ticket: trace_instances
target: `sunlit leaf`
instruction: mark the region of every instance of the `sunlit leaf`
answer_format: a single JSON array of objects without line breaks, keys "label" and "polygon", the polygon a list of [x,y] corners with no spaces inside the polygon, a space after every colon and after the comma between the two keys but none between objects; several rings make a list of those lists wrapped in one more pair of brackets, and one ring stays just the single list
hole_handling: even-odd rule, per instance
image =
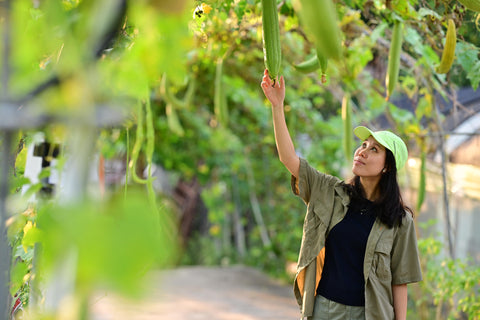
[{"label": "sunlit leaf", "polygon": [[479,48],[475,47],[474,45],[462,42],[457,43],[456,57],[458,62],[463,68],[467,73],[467,78],[472,82],[472,88],[476,89],[480,82],[480,60],[478,56],[479,54]]},{"label": "sunlit leaf", "polygon": [[14,264],[12,270],[11,269],[10,284],[10,294],[13,296],[18,292],[24,283],[24,277],[28,270],[29,269],[27,264],[23,262],[19,261],[18,262]]}]

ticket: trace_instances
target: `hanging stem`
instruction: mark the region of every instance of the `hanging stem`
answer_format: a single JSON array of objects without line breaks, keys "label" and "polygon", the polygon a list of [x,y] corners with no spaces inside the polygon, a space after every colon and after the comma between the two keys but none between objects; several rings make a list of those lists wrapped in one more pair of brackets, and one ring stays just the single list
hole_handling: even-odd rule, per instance
[{"label": "hanging stem", "polygon": [[450,213],[448,193],[447,184],[447,174],[446,161],[447,163],[443,131],[440,120],[438,106],[434,101],[433,105],[435,109],[435,119],[438,129],[440,132],[439,147],[441,154],[442,175],[443,185],[444,212],[446,223],[446,233],[448,244],[449,254],[452,259],[455,257],[452,239],[452,231],[450,219]]},{"label": "hanging stem", "polygon": [[154,178],[151,175],[152,161],[154,149],[155,140],[153,124],[153,117],[152,115],[150,99],[147,97],[146,104],[146,136],[147,140],[145,153],[146,155],[147,167],[148,165],[147,173],[147,177],[146,182],[149,200],[153,208],[158,212],[156,201],[155,192],[153,186],[153,182]]},{"label": "hanging stem", "polygon": [[146,184],[147,180],[139,178],[136,172],[136,164],[144,141],[143,120],[143,103],[139,100],[137,110],[137,121],[136,138],[135,143],[133,147],[131,160],[130,165],[132,169],[132,177],[135,182],[142,184]]},{"label": "hanging stem", "polygon": [[[157,204],[155,191],[153,185],[154,177],[152,177],[153,156],[155,145],[155,134],[153,122],[153,114],[151,108],[151,104],[148,91],[147,89],[145,103],[145,120],[146,136],[144,136],[143,127],[143,103],[139,102],[138,112],[137,137],[132,153],[132,158],[131,162],[133,167],[132,176],[135,182],[145,184],[147,189],[148,200],[152,208],[157,215],[157,222],[160,222],[160,209]],[[145,156],[147,164],[147,179],[142,179],[137,176],[135,170],[138,157],[145,138],[146,137]],[[176,234],[175,230],[177,229],[175,223],[168,215],[163,221],[164,223],[159,225],[161,232],[166,234],[171,242],[175,241]]]}]

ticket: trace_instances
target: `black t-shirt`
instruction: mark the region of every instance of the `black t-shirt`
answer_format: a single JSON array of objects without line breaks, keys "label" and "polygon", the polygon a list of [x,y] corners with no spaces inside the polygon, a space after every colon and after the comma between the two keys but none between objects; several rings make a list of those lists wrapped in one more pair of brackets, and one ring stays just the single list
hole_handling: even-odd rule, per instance
[{"label": "black t-shirt", "polygon": [[365,252],[368,238],[376,217],[374,204],[366,199],[359,199],[351,202],[343,220],[334,226],[327,236],[325,247],[325,262],[320,282],[316,292],[330,300],[347,305],[354,306],[365,306],[365,301],[364,290],[365,284],[363,270]]}]

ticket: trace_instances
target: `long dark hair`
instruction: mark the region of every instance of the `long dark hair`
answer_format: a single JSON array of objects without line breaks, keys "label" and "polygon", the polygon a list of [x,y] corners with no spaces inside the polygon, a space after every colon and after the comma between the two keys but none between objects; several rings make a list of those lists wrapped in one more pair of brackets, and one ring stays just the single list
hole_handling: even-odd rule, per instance
[{"label": "long dark hair", "polygon": [[[390,228],[394,227],[396,225],[401,226],[402,219],[408,211],[413,216],[413,212],[409,207],[404,204],[401,194],[397,179],[397,172],[394,155],[390,150],[386,149],[385,171],[382,175],[377,188],[378,188],[379,196],[374,203],[375,212],[380,221],[385,224]],[[350,182],[345,184],[352,201],[365,199],[365,193],[360,181],[360,176],[354,176]]]}]

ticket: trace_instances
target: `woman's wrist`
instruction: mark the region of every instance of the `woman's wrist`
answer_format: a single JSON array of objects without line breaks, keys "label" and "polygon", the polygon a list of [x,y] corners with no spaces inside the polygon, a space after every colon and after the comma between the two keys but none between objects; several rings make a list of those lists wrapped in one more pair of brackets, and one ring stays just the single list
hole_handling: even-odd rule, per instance
[{"label": "woman's wrist", "polygon": [[283,101],[282,103],[276,104],[272,104],[272,108],[275,109],[283,109],[284,106]]}]

